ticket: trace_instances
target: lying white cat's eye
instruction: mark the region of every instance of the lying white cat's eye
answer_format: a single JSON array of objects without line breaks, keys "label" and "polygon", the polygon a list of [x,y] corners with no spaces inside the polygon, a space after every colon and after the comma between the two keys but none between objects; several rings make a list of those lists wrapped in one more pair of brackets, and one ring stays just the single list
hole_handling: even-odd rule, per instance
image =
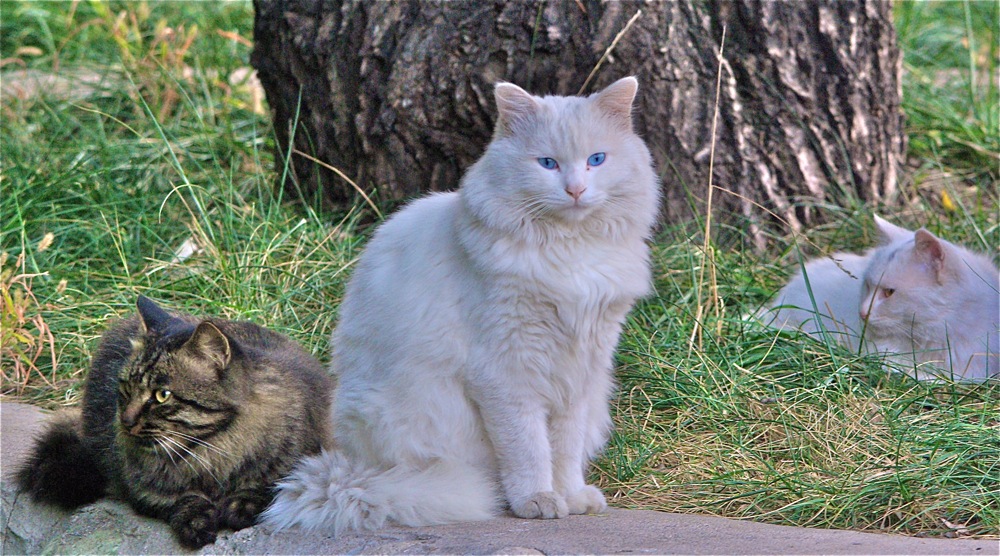
[{"label": "lying white cat's eye", "polygon": [[895,291],[895,289],[889,288],[883,288],[882,291],[882,296],[885,298],[892,296]]},{"label": "lying white cat's eye", "polygon": [[599,166],[605,161],[606,155],[604,152],[600,152],[592,154],[589,158],[587,162],[589,166]]}]

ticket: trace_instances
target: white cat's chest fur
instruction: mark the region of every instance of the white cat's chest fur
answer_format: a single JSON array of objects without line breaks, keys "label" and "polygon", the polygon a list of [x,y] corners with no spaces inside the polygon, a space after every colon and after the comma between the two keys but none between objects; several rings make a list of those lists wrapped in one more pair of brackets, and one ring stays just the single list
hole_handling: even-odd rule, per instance
[{"label": "white cat's chest fur", "polygon": [[609,317],[613,320],[620,318],[637,298],[649,293],[648,249],[642,237],[626,240],[595,237],[569,239],[563,242],[540,245],[524,238],[494,236],[486,231],[477,231],[478,241],[464,241],[463,246],[485,289],[509,289],[511,294],[523,296],[526,301],[533,299],[540,304],[551,304],[562,324],[569,328],[568,332],[577,337],[589,335],[592,323],[602,321]]}]

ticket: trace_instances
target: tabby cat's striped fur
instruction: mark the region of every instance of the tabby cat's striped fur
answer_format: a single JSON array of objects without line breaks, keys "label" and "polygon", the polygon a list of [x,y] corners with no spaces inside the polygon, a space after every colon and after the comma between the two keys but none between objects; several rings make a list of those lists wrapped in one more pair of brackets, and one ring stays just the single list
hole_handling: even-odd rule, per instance
[{"label": "tabby cat's striped fur", "polygon": [[38,441],[31,456],[18,475],[19,482],[37,500],[71,508],[110,494],[126,499],[138,512],[168,521],[183,545],[195,548],[214,541],[219,528],[239,529],[251,525],[271,500],[273,483],[289,471],[301,455],[318,453],[329,441],[330,379],[319,363],[291,339],[251,323],[168,314],[147,298],[139,296],[139,315],[123,320],[105,333],[87,378],[81,417],[66,415],[58,417]]}]

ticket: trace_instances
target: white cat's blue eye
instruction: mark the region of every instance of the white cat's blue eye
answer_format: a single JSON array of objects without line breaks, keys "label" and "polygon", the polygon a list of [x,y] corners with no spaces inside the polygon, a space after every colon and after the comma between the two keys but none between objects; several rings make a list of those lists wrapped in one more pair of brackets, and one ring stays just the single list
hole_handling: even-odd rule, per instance
[{"label": "white cat's blue eye", "polygon": [[606,157],[606,153],[602,152],[592,154],[587,161],[589,166],[599,166],[604,162]]},{"label": "white cat's blue eye", "polygon": [[543,168],[551,170],[558,168],[558,163],[555,159],[548,157],[541,157],[537,159],[539,163]]}]

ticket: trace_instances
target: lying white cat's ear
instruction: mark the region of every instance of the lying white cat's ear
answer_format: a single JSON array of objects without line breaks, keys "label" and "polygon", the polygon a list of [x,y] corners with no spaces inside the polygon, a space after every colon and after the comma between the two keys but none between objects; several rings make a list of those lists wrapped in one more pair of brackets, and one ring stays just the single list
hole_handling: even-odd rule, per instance
[{"label": "lying white cat's ear", "polygon": [[895,225],[883,219],[877,215],[874,215],[874,219],[878,228],[880,243],[884,245],[906,240],[912,237],[913,232],[901,227]]},{"label": "lying white cat's ear", "polygon": [[631,119],[632,107],[638,87],[638,80],[634,77],[630,76],[618,80],[596,94],[596,103],[605,113],[620,119],[631,127]]},{"label": "lying white cat's ear", "polygon": [[915,232],[914,239],[914,253],[917,258],[934,270],[935,274],[939,274],[944,264],[945,250],[941,240],[925,229],[921,228]]},{"label": "lying white cat's ear", "polygon": [[495,130],[495,135],[499,137],[511,135],[520,123],[532,118],[540,107],[534,97],[515,84],[500,81],[495,88],[495,98],[497,106],[498,114]]}]

